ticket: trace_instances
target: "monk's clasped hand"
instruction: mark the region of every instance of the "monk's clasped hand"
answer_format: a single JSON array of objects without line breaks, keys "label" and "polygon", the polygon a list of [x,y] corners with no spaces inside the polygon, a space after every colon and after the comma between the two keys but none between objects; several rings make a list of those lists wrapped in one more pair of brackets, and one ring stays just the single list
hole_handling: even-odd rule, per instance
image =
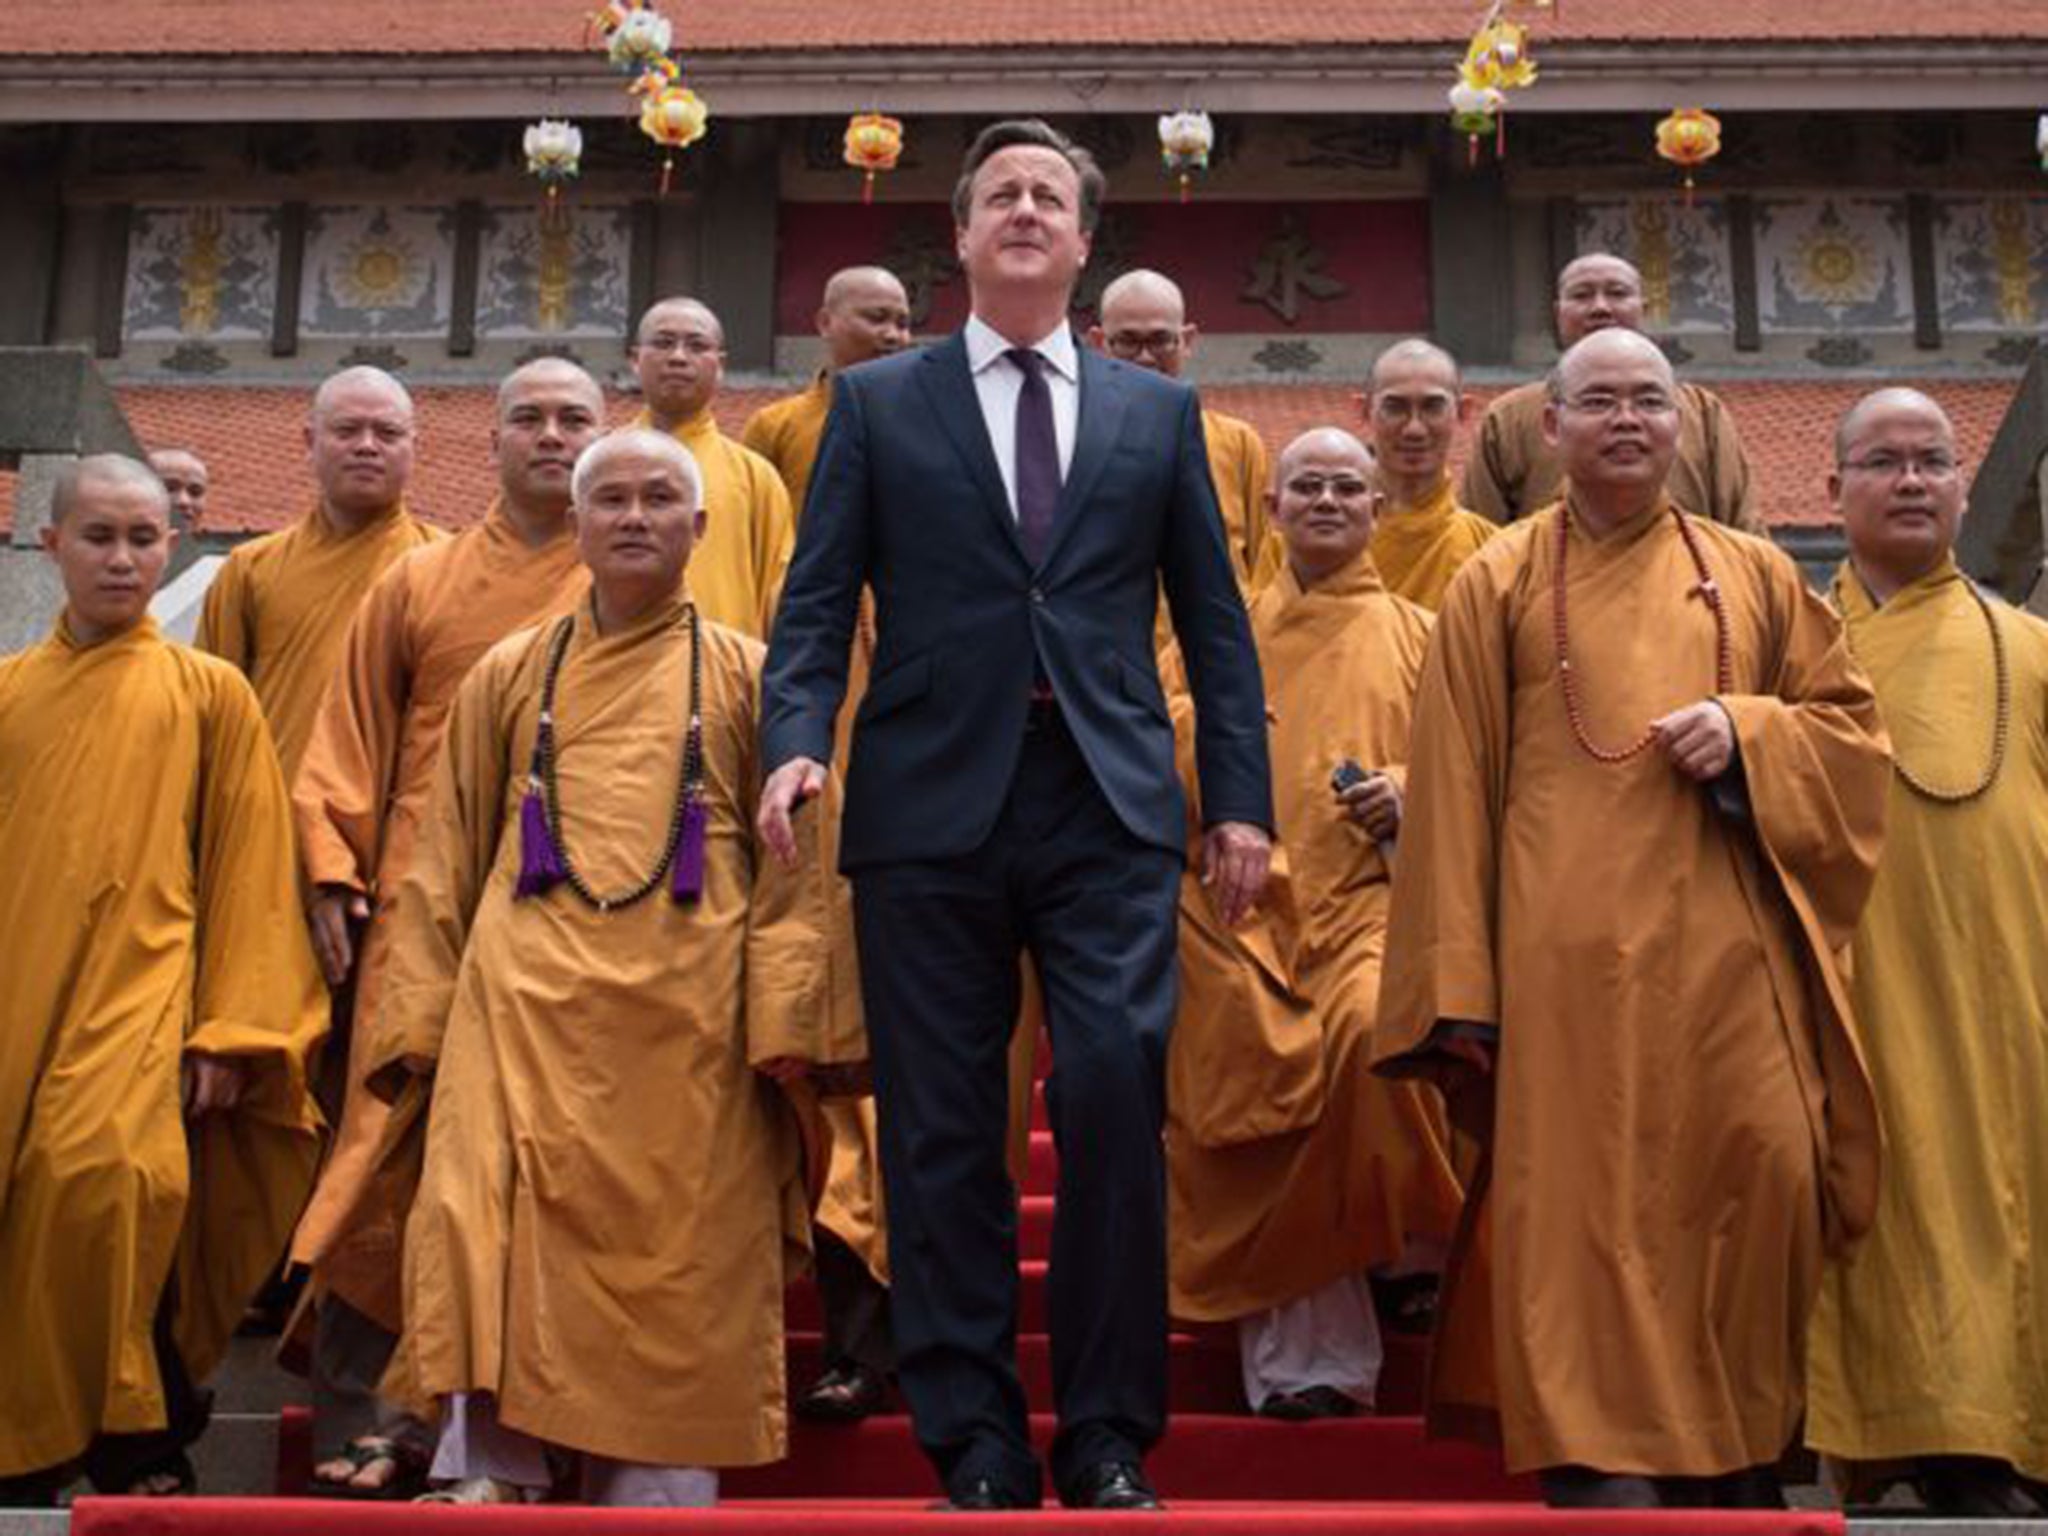
[{"label": "monk's clasped hand", "polygon": [[1735,759],[1736,742],[1732,719],[1718,701],[1712,699],[1669,713],[1651,725],[1669,761],[1682,773],[1699,782],[1711,780],[1726,772]]},{"label": "monk's clasped hand", "polygon": [[786,1084],[804,1077],[811,1069],[812,1063],[803,1058],[788,1056],[779,1056],[766,1059],[756,1064],[755,1071],[779,1084]]},{"label": "monk's clasped hand", "polygon": [[1378,842],[1390,842],[1397,838],[1402,814],[1402,796],[1398,782],[1385,772],[1375,772],[1338,793],[1338,798],[1345,815]]},{"label": "monk's clasped hand", "polygon": [[1224,822],[1209,828],[1204,837],[1202,883],[1208,890],[1224,925],[1235,926],[1252,913],[1263,890],[1270,864],[1271,840],[1263,829],[1246,823]]},{"label": "monk's clasped hand", "polygon": [[806,802],[823,793],[828,773],[824,765],[812,759],[797,756],[771,772],[763,788],[757,818],[758,831],[771,852],[786,869],[794,869],[801,860],[794,830],[793,816]]},{"label": "monk's clasped hand", "polygon": [[326,980],[331,987],[339,987],[348,979],[354,960],[351,923],[365,923],[371,915],[368,900],[362,893],[345,886],[323,884],[308,907],[307,918],[313,947]]},{"label": "monk's clasped hand", "polygon": [[181,1093],[184,1112],[187,1118],[195,1119],[206,1114],[231,1110],[238,1104],[246,1082],[246,1066],[239,1060],[189,1052],[183,1062]]}]

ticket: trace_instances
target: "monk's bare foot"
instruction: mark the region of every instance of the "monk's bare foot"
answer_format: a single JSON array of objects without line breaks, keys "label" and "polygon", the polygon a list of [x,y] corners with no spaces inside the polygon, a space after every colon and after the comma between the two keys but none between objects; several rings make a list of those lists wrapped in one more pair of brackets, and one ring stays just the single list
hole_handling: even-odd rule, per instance
[{"label": "monk's bare foot", "polygon": [[348,1442],[341,1455],[313,1467],[311,1491],[317,1496],[372,1500],[409,1500],[423,1487],[425,1470],[422,1460],[392,1439],[381,1436],[361,1436]]}]

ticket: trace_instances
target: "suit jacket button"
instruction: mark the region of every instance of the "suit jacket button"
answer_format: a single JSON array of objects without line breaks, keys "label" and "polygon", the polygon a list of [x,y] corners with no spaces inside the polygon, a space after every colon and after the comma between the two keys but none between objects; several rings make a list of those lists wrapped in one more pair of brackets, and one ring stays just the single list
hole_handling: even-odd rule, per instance
[{"label": "suit jacket button", "polygon": [[1045,601],[1045,596],[1041,588],[1034,587],[1029,590],[1030,601],[1035,605],[1043,605]]}]

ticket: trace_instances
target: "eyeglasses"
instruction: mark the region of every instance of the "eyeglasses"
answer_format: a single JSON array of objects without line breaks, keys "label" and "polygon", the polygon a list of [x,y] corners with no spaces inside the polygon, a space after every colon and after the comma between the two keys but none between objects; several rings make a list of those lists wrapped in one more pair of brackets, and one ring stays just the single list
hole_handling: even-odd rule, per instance
[{"label": "eyeglasses", "polygon": [[1607,418],[1617,417],[1625,405],[1636,416],[1649,417],[1668,415],[1677,409],[1676,401],[1660,390],[1646,390],[1627,395],[1610,391],[1594,390],[1561,402],[1565,408],[1583,415]]},{"label": "eyeglasses", "polygon": [[1372,399],[1371,416],[1390,425],[1404,425],[1418,418],[1426,425],[1437,426],[1449,421],[1455,413],[1457,405],[1455,398],[1446,394],[1431,394],[1419,398],[1395,395],[1378,395]]},{"label": "eyeglasses", "polygon": [[1353,501],[1366,497],[1379,495],[1376,489],[1369,481],[1353,476],[1298,475],[1285,482],[1285,489],[1291,497],[1306,501],[1316,501],[1327,491],[1341,501]]},{"label": "eyeglasses", "polygon": [[1182,334],[1176,330],[1162,329],[1148,332],[1118,331],[1108,333],[1105,339],[1109,351],[1117,357],[1128,360],[1147,354],[1157,357],[1171,356],[1182,349]]},{"label": "eyeglasses", "polygon": [[1842,462],[1838,467],[1845,472],[1859,472],[1879,478],[1896,480],[1902,478],[1909,469],[1928,481],[1945,481],[1957,475],[1959,465],[1953,455],[1941,450],[1912,454],[1881,450],[1867,455],[1861,459]]},{"label": "eyeglasses", "polygon": [[641,347],[658,354],[666,355],[681,351],[693,357],[715,355],[723,350],[719,343],[710,338],[701,336],[678,336],[672,333],[660,332],[639,342]]}]

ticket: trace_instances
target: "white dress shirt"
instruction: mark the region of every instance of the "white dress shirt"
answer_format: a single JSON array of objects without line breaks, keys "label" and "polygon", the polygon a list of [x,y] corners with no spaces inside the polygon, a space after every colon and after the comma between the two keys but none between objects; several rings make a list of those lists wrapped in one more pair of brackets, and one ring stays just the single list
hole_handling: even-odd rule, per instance
[{"label": "white dress shirt", "polygon": [[[1016,469],[1016,413],[1024,378],[1023,370],[1004,355],[1014,345],[976,316],[970,315],[963,332],[968,360],[982,414],[1014,518],[1017,514]],[[1078,359],[1072,328],[1064,322],[1030,348],[1044,358],[1063,484],[1071,464],[1077,430],[1079,402]]]}]

